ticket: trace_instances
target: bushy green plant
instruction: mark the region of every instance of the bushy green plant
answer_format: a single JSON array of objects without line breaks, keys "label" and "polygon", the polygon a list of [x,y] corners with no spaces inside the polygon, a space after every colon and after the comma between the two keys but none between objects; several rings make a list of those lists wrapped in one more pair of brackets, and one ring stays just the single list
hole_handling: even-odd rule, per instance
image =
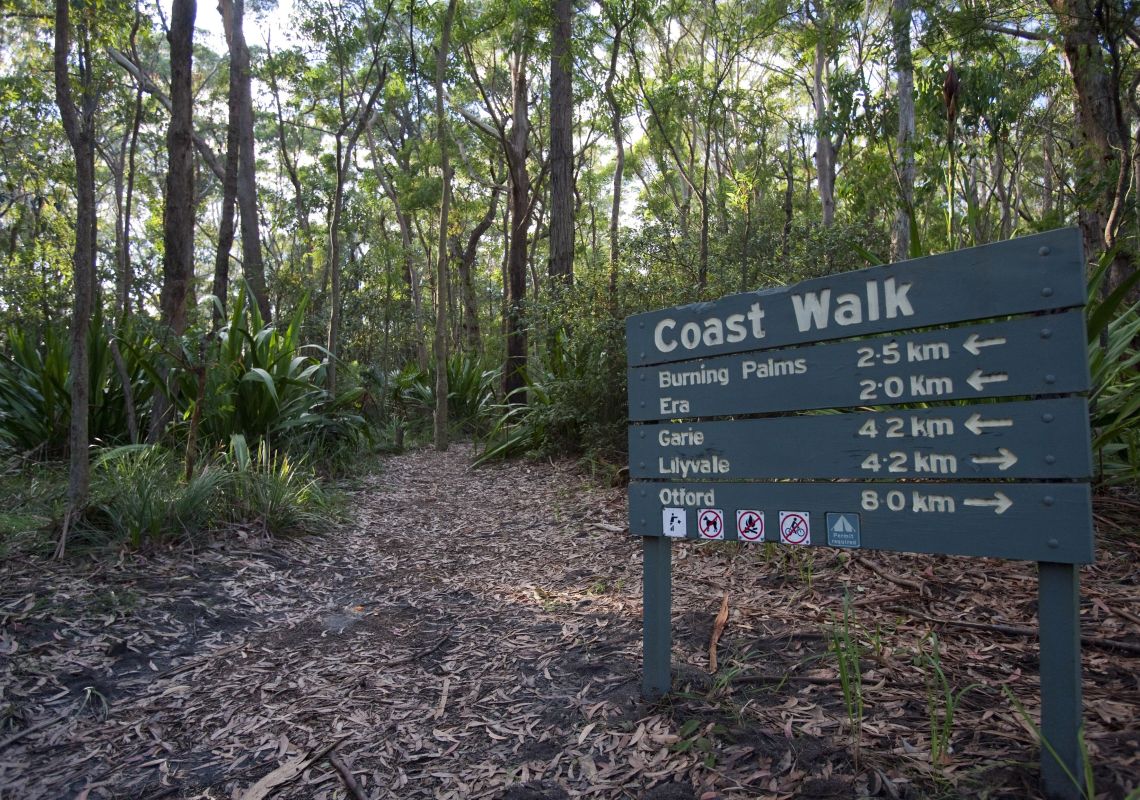
[{"label": "bushy green plant", "polygon": [[525,406],[512,403],[510,397],[502,407],[477,463],[532,452],[576,454],[591,453],[619,460],[624,452],[627,416],[624,311],[608,308],[594,288],[588,285],[565,291],[537,312],[546,331],[542,355],[528,364]]},{"label": "bushy green plant", "polygon": [[157,446],[129,445],[104,451],[93,461],[92,498],[81,533],[92,539],[124,543],[133,548],[174,538],[189,538],[199,535],[215,524],[219,500],[228,480],[228,472],[216,467],[207,467],[187,481],[181,479],[179,464],[170,452]]},{"label": "bushy green plant", "polygon": [[[66,450],[71,415],[70,334],[61,324],[38,331],[12,329],[6,332],[7,352],[0,353],[0,440],[23,452],[36,451],[48,457],[60,457]],[[91,322],[88,342],[90,381],[89,431],[92,441],[105,445],[130,443],[126,394],[131,393],[132,407],[139,409],[148,406],[151,391],[143,368],[132,354],[146,351],[148,344],[141,326],[129,326],[117,335],[111,333],[98,315]],[[131,345],[120,349],[122,370],[115,362],[113,353],[119,342]]]},{"label": "bushy green plant", "polygon": [[1101,480],[1110,484],[1140,482],[1140,349],[1136,344],[1140,339],[1140,304],[1129,304],[1126,298],[1140,280],[1140,272],[1135,273],[1106,297],[1099,297],[1111,258],[1107,255],[1095,273],[1089,287],[1088,324],[1090,370],[1093,388],[1090,403],[1094,466]]},{"label": "bushy green plant", "polygon": [[[322,347],[299,342],[304,304],[280,326],[266,324],[243,290],[238,296],[226,325],[215,334],[193,333],[176,340],[161,334],[161,328],[141,320],[113,334],[96,318],[90,330],[91,441],[102,446],[127,444],[148,431],[153,397],[160,391],[172,401],[174,412],[166,442],[182,444],[191,433],[190,420],[197,419],[193,432],[201,450],[224,447],[232,435],[240,434],[252,440],[270,439],[274,447],[316,459],[358,449],[368,442],[369,431],[359,408],[364,389],[348,380],[334,397],[325,387],[327,354]],[[70,417],[69,336],[60,325],[36,335],[17,330],[8,332],[6,352],[0,355],[0,440],[23,452],[37,450],[55,458],[65,454]],[[133,408],[135,433],[131,433],[127,408]]]},{"label": "bushy green plant", "polygon": [[226,514],[230,522],[257,526],[264,534],[276,536],[324,531],[336,518],[335,509],[330,497],[311,471],[305,469],[286,454],[272,452],[264,438],[252,455],[244,436],[234,435],[227,459],[233,478],[227,490]]},{"label": "bushy green plant", "polygon": [[[491,423],[495,406],[495,391],[499,375],[499,371],[487,367],[481,358],[473,354],[461,352],[452,355],[447,361],[449,426],[458,434],[479,434],[486,431]],[[381,402],[378,407],[378,422],[382,425],[394,425],[401,431],[410,427],[429,429],[435,408],[435,377],[433,369],[421,370],[414,364],[407,364],[403,368],[387,372],[380,378],[373,377]]]},{"label": "bushy green plant", "polygon": [[0,355],[0,438],[23,452],[43,447],[49,455],[61,453],[66,444],[70,419],[69,370],[68,364],[70,347],[66,337],[58,327],[49,327],[42,332],[42,342],[35,336],[18,328],[7,331],[8,352]]}]

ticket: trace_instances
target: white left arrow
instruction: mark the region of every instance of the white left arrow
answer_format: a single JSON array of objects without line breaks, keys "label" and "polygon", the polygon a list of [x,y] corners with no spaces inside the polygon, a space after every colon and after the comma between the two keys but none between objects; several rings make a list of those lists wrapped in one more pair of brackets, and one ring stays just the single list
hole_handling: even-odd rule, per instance
[{"label": "white left arrow", "polygon": [[1008,341],[1003,337],[990,338],[986,339],[981,337],[976,333],[971,334],[963,345],[964,349],[976,356],[980,354],[982,348],[993,346],[1002,345]]},{"label": "white left arrow", "polygon": [[977,391],[982,392],[986,385],[992,383],[996,383],[1008,381],[1008,374],[1002,373],[985,374],[981,369],[976,369],[967,379],[967,383]]},{"label": "white left arrow", "polygon": [[1018,457],[1011,451],[1004,447],[998,449],[998,455],[994,456],[972,456],[971,462],[978,465],[989,464],[996,464],[1000,470],[1005,471],[1018,462]]},{"label": "white left arrow", "polygon": [[1002,514],[1013,505],[1013,501],[1000,491],[995,491],[993,499],[987,498],[967,498],[963,500],[963,505],[978,507],[993,507],[996,514]]}]

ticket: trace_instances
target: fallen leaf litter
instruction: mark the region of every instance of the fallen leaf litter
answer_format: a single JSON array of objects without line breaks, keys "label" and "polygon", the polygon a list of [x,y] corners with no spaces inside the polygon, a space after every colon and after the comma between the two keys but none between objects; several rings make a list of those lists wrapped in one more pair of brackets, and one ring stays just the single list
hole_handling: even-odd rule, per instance
[{"label": "fallen leaf litter", "polygon": [[[444,454],[423,450],[391,458],[352,500],[356,523],[326,537],[272,542],[235,538],[205,549],[90,563],[7,562],[0,599],[0,798],[505,798],[771,798],[924,797],[935,786],[988,787],[992,797],[1036,797],[1036,751],[1032,729],[1002,694],[1006,687],[1032,716],[1038,712],[1036,642],[1021,632],[1036,625],[1034,564],[868,553],[852,560],[839,551],[728,544],[674,546],[674,698],[660,705],[640,702],[640,548],[627,534],[624,490],[600,486],[567,462],[515,462],[472,471],[468,446]],[[1086,737],[1103,797],[1121,797],[1137,785],[1140,768],[1139,549],[1132,535],[1100,550],[1097,564],[1083,571]],[[849,727],[826,634],[840,618],[846,591],[863,645],[862,683],[865,707],[859,769],[854,768]],[[976,683],[956,710],[950,752],[940,765],[930,759],[932,632],[938,632],[940,666],[953,689]]]}]

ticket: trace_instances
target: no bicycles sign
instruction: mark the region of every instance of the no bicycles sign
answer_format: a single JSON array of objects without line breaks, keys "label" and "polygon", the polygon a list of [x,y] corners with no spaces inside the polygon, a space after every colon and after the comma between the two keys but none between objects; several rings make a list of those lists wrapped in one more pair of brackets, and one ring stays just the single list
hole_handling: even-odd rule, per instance
[{"label": "no bicycles sign", "polygon": [[[1084,774],[1079,742],[1080,694],[1077,565],[1093,561],[1087,392],[1089,385],[1084,316],[1085,268],[1079,231],[1069,229],[634,316],[627,319],[631,533],[645,538],[645,695],[655,697],[669,691],[670,539],[760,542],[1021,559],[1039,562],[1043,734],[1058,756],[1042,755],[1046,794],[1067,797],[1065,770]],[[779,527],[765,536],[764,519]]]}]

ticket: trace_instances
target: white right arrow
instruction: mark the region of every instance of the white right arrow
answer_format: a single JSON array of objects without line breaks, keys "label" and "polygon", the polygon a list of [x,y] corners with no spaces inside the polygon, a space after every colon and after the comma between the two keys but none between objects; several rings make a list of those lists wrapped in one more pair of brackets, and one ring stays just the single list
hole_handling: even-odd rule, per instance
[{"label": "white right arrow", "polygon": [[999,418],[995,419],[984,419],[981,414],[976,412],[969,417],[965,423],[966,428],[976,435],[982,434],[984,430],[989,428],[1012,427],[1014,423],[1012,419]]},{"label": "white right arrow", "polygon": [[964,505],[979,507],[993,507],[996,514],[1002,514],[1013,505],[1013,501],[1008,498],[1005,494],[999,491],[995,491],[993,499],[985,498],[968,498],[963,500]]},{"label": "white right arrow", "polygon": [[1008,374],[1002,373],[984,374],[981,369],[977,369],[968,377],[966,382],[970,385],[977,391],[981,392],[987,384],[1003,382],[1008,381]]},{"label": "white right arrow", "polygon": [[973,456],[971,459],[972,463],[980,465],[985,464],[996,464],[1002,472],[1017,463],[1018,459],[1016,455],[1011,451],[1003,447],[998,449],[998,455],[994,456]]},{"label": "white right arrow", "polygon": [[963,345],[964,349],[976,356],[980,354],[982,348],[987,347],[1005,344],[1007,340],[1001,337],[986,339],[981,338],[977,333],[971,334]]}]

